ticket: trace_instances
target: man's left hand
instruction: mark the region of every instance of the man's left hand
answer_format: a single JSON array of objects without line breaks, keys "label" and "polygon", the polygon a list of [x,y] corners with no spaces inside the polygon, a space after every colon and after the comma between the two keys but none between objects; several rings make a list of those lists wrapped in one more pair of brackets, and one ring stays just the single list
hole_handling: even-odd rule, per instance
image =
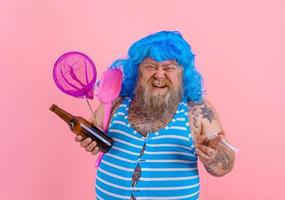
[{"label": "man's left hand", "polygon": [[197,144],[196,149],[197,155],[198,155],[201,162],[206,165],[208,164],[215,159],[216,155],[218,150],[223,146],[222,141],[224,137],[221,135],[217,135],[214,139],[210,140],[207,136],[203,135],[199,135],[197,139]]},{"label": "man's left hand", "polygon": [[199,136],[197,138],[197,142],[196,151],[199,158],[202,163],[204,164],[205,168],[211,175],[216,176],[222,176],[228,173],[232,170],[234,162],[234,151],[224,144],[223,140],[225,139],[223,134],[219,134],[221,135],[218,135],[212,139],[207,138],[205,135]]}]

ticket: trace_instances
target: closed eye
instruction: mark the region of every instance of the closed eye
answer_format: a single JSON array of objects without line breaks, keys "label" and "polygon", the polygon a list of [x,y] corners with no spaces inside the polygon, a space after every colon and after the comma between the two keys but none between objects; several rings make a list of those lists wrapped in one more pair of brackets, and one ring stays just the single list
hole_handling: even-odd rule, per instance
[{"label": "closed eye", "polygon": [[170,65],[163,68],[165,71],[173,71],[179,68],[175,65]]},{"label": "closed eye", "polygon": [[148,64],[146,65],[143,66],[143,67],[149,70],[154,70],[156,67],[154,65]]}]

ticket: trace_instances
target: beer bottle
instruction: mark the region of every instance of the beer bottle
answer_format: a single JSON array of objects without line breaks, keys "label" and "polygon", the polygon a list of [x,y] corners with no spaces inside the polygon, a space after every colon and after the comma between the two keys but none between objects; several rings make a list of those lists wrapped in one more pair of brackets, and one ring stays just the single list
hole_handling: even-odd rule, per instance
[{"label": "beer bottle", "polygon": [[50,105],[50,110],[56,114],[69,125],[70,129],[76,134],[82,135],[83,139],[87,137],[89,137],[96,141],[98,146],[100,150],[104,153],[108,152],[114,142],[112,138],[108,137],[104,132],[90,123],[85,119],[81,117],[77,116],[74,116],[64,110],[60,108],[54,104]]}]

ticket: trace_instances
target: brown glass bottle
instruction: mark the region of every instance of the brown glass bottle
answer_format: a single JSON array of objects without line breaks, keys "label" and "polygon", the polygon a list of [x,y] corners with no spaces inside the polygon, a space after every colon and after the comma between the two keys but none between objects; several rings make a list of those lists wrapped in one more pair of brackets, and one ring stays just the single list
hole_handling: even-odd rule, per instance
[{"label": "brown glass bottle", "polygon": [[81,117],[77,116],[74,116],[64,110],[54,104],[50,106],[50,110],[55,113],[68,124],[71,130],[76,134],[82,135],[83,137],[84,138],[89,137],[96,141],[98,146],[100,150],[101,151],[105,153],[109,151],[109,150],[113,144],[113,139],[109,137],[101,130],[90,123],[85,119]]}]

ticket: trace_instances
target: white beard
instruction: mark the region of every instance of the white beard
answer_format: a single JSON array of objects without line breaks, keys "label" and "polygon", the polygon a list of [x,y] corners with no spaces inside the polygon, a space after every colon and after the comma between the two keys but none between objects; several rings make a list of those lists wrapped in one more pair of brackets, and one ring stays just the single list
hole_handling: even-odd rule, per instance
[{"label": "white beard", "polygon": [[140,112],[145,112],[143,116],[149,116],[150,118],[158,120],[166,117],[170,114],[176,111],[178,103],[181,101],[182,95],[182,90],[180,86],[178,89],[174,89],[169,83],[168,86],[167,91],[163,94],[152,94],[153,85],[152,82],[145,85],[147,86],[141,86],[139,83],[135,90],[135,100],[138,104],[140,108]]}]

